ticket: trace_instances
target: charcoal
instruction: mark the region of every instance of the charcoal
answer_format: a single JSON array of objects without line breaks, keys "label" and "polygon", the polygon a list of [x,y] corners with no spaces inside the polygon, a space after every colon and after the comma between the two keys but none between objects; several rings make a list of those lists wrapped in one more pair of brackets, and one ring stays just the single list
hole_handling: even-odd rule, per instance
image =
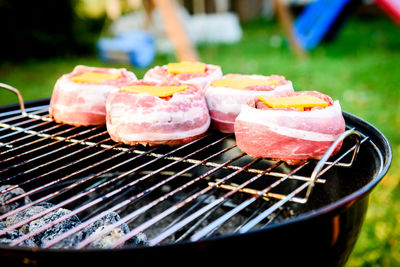
[{"label": "charcoal", "polygon": [[36,206],[40,206],[46,208],[50,208],[54,206],[54,205],[48,202],[41,202],[34,205]]},{"label": "charcoal", "polygon": [[144,246],[148,245],[148,242],[146,234],[145,235],[142,231],[135,236],[126,241],[124,245],[125,247],[130,246]]},{"label": "charcoal", "polygon": [[[120,216],[116,213],[112,212],[81,230],[64,239],[50,248],[72,248],[81,241],[95,233],[99,232],[109,225],[116,223],[120,220]],[[61,217],[69,213],[68,209],[59,208],[12,231],[1,237],[0,244],[8,244],[14,239],[30,232],[34,231],[43,226],[51,223]],[[51,227],[39,233],[21,244],[25,246],[41,246],[45,243],[66,232],[75,227],[81,223],[78,217],[74,215]],[[52,203],[43,202],[27,208],[17,213],[7,217],[5,221],[1,223],[6,227],[14,225],[28,219],[33,216],[44,211],[49,208],[53,207]],[[108,248],[117,240],[126,234],[130,231],[128,225],[124,223],[104,235],[92,243],[89,247],[102,248]],[[135,246],[147,244],[147,239],[145,234],[141,233],[127,240],[123,246]],[[9,196],[10,198],[15,196]]]},{"label": "charcoal", "polygon": [[[120,238],[124,236],[125,234],[121,228],[120,227],[116,227],[116,228],[105,234],[99,238],[97,239],[92,243],[91,243],[90,247],[101,248],[111,248],[112,244]],[[95,234],[98,232],[102,231],[106,226],[107,225],[105,225],[96,229]]]},{"label": "charcoal", "polygon": [[[46,210],[46,208],[41,206],[32,206],[30,207],[25,209],[19,212],[14,214],[7,217],[5,223],[6,221],[7,226],[11,226],[16,224],[29,218],[37,214]],[[28,233],[29,231],[29,223],[28,223],[17,229],[24,234]]]},{"label": "charcoal", "polygon": [[[113,224],[119,221],[120,220],[120,216],[116,213],[115,212],[111,212],[105,216],[89,225],[82,230],[84,231],[86,236],[90,236],[92,234],[100,227],[107,225]],[[128,226],[125,224],[123,224],[120,226],[122,231],[126,234],[129,230]]]},{"label": "charcoal", "polygon": [[[126,234],[130,231],[128,226],[124,223],[111,231],[105,234],[91,244],[90,247],[101,248],[108,248],[118,239]],[[86,237],[99,232],[109,225],[113,224],[120,220],[120,216],[117,213],[113,212],[96,221],[83,229]],[[125,242],[124,246],[145,245],[147,242],[146,236],[141,233],[131,238]]]},{"label": "charcoal", "polygon": [[[15,188],[5,193],[1,194],[0,195],[0,205],[1,203],[0,210],[0,214],[4,214],[19,207],[29,203],[31,202],[30,198],[27,196],[12,202],[8,204],[4,205],[2,204],[9,200],[20,195],[24,194],[25,192],[22,188],[18,187]],[[12,185],[2,185],[4,186],[0,186],[0,192],[10,188],[14,186]]]},{"label": "charcoal", "polygon": [[[34,242],[39,246],[41,246],[45,242],[49,241],[69,230],[75,227],[81,223],[77,216],[73,215],[59,223],[41,232],[33,237]],[[59,208],[29,223],[29,231],[34,231],[39,228],[54,221],[70,212],[68,209]],[[80,235],[73,235],[59,243],[59,246],[65,247],[72,247],[76,245],[81,239]]]},{"label": "charcoal", "polygon": [[[18,230],[12,230],[0,236],[0,245],[8,245],[14,240],[24,235]],[[36,247],[36,244],[31,240],[33,239],[28,239],[18,244],[18,246],[23,247]],[[0,230],[2,230],[7,227],[7,225],[5,221],[1,221],[3,222],[0,222]]]},{"label": "charcoal", "polygon": [[[82,231],[77,232],[63,239],[57,243],[51,246],[52,249],[59,249],[68,248],[72,248],[78,244],[79,242],[83,240],[83,235]],[[55,235],[48,239],[43,241],[45,242],[49,241],[57,236],[58,235],[63,233],[61,231],[59,234]]]}]

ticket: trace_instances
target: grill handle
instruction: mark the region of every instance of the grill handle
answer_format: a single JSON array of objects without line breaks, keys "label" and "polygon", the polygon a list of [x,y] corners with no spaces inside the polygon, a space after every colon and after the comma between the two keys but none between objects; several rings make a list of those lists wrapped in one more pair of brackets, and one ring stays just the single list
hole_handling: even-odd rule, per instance
[{"label": "grill handle", "polygon": [[8,90],[12,92],[17,95],[19,102],[20,107],[22,115],[25,116],[27,116],[27,113],[25,111],[25,107],[24,102],[22,96],[19,91],[15,88],[9,85],[2,83],[0,83],[0,88],[3,88]]},{"label": "grill handle", "polygon": [[346,138],[351,135],[355,135],[356,137],[356,143],[354,149],[354,150],[350,163],[338,163],[337,166],[346,167],[350,167],[353,163],[358,153],[361,141],[361,137],[360,133],[356,131],[352,128],[344,132],[340,135],[339,135],[316,165],[311,175],[310,179],[310,183],[307,190],[305,199],[309,199],[308,198],[317,179],[320,175],[322,175],[321,171],[325,164],[329,164],[327,162],[329,158],[332,154],[338,145]]}]

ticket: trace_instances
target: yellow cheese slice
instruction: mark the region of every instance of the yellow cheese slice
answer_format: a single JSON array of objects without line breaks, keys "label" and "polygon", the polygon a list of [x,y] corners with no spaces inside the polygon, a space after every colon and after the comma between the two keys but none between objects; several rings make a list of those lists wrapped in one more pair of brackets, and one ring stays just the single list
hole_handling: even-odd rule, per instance
[{"label": "yellow cheese slice", "polygon": [[183,62],[172,63],[168,63],[167,68],[167,72],[170,73],[176,74],[183,73],[204,73],[206,68],[206,64],[204,63],[199,62],[181,61]]},{"label": "yellow cheese slice", "polygon": [[249,86],[255,86],[259,85],[262,86],[269,85],[267,86],[272,86],[276,85],[276,81],[272,80],[268,80],[256,79],[245,77],[228,77],[213,82],[212,85],[215,87],[227,87],[235,89],[244,89]]},{"label": "yellow cheese slice", "polygon": [[111,73],[91,72],[87,72],[80,75],[72,77],[71,80],[75,82],[79,82],[98,83],[102,83],[103,81],[110,80],[115,80],[119,78],[120,78],[121,74]]},{"label": "yellow cheese slice", "polygon": [[126,86],[121,88],[122,91],[124,91],[136,93],[147,93],[156,96],[161,97],[165,97],[170,96],[178,92],[183,91],[189,88],[190,87],[186,85],[170,86],[161,86],[141,85],[134,85],[132,86]]},{"label": "yellow cheese slice", "polygon": [[260,96],[259,99],[269,106],[273,108],[280,108],[293,107],[298,109],[304,112],[304,108],[310,108],[318,106],[324,107],[329,106],[327,102],[317,97],[309,95],[296,95],[298,96],[282,97],[266,97]]}]

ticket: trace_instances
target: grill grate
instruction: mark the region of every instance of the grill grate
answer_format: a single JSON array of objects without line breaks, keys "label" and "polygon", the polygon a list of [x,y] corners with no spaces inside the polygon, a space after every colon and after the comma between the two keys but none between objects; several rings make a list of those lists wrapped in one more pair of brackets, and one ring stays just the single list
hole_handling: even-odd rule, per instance
[{"label": "grill grate", "polygon": [[[110,139],[104,126],[88,127],[77,127],[56,123],[48,117],[48,105],[38,105],[25,109],[21,103],[22,114],[18,108],[0,114],[0,185],[9,185],[0,191],[4,213],[0,215],[0,222],[44,203],[52,203],[47,208],[31,216],[0,229],[0,236],[34,222],[62,208],[68,212],[12,240],[8,245],[17,246],[40,235],[60,224],[76,217],[80,220],[74,227],[60,231],[55,237],[41,243],[42,248],[59,247],[63,240],[82,234],[71,247],[79,249],[89,247],[116,229],[128,229],[108,243],[107,248],[114,248],[126,245],[132,239],[144,233],[147,237],[146,245],[153,246],[158,244],[197,240],[215,235],[230,233],[243,233],[294,216],[296,211],[290,208],[290,203],[302,205],[307,202],[314,184],[326,184],[324,174],[332,168],[350,167],[356,158],[359,146],[369,138],[354,129],[348,129],[337,141],[344,139],[352,144],[329,161],[329,152],[319,161],[309,161],[299,166],[291,167],[280,161],[250,158],[237,148],[233,136],[211,131],[201,138],[183,146],[175,147],[157,146],[153,147],[129,146],[115,143]],[[100,228],[83,238],[82,231],[114,212],[121,218]],[[24,188],[24,193],[6,198],[7,194],[18,188]],[[30,201],[19,204],[28,197]],[[16,207],[8,210],[10,206]]]}]

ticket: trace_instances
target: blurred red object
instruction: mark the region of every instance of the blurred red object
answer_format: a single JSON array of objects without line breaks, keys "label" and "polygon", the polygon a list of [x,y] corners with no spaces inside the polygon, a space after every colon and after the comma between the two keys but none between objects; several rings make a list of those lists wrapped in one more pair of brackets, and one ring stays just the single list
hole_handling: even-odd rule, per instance
[{"label": "blurred red object", "polygon": [[387,13],[392,20],[400,27],[400,0],[375,0],[376,4],[383,9],[383,11]]}]

